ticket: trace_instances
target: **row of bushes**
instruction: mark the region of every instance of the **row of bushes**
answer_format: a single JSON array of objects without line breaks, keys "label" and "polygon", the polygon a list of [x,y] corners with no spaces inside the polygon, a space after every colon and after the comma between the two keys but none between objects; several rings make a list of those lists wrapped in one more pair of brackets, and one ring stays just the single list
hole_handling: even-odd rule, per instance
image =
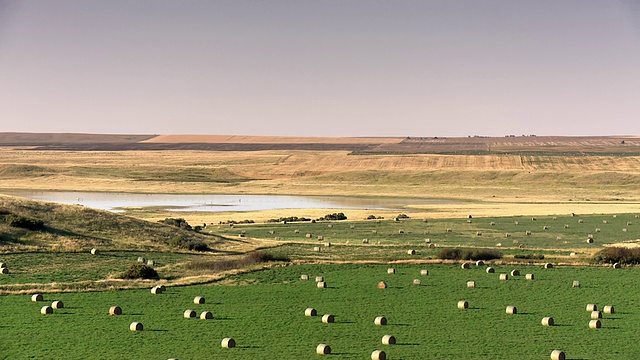
[{"label": "row of bushes", "polygon": [[503,257],[503,255],[500,251],[492,249],[466,249],[450,248],[446,248],[439,251],[438,256],[439,259],[448,260],[488,260],[499,259]]},{"label": "row of bushes", "polygon": [[290,260],[288,257],[280,255],[276,255],[266,252],[259,251],[246,255],[243,259],[229,260],[203,261],[197,261],[190,263],[187,267],[190,269],[200,270],[221,271],[235,269],[267,262],[289,262]]},{"label": "row of bushes", "polygon": [[340,212],[341,213],[336,213],[328,214],[324,216],[317,219],[317,221],[332,221],[343,220],[347,220],[347,216],[344,213]]},{"label": "row of bushes", "polygon": [[611,263],[634,264],[640,264],[640,248],[609,247],[600,251],[595,255],[594,260],[601,263]]},{"label": "row of bushes", "polygon": [[200,251],[202,252],[211,250],[206,243],[200,240],[188,239],[181,236],[176,236],[167,241],[167,244],[173,248],[184,250]]},{"label": "row of bushes", "polygon": [[270,219],[265,222],[271,223],[290,222],[309,222],[313,219],[308,218],[292,216],[293,217],[283,217],[275,219]]},{"label": "row of bushes", "polygon": [[247,220],[242,220],[238,221],[234,220],[220,221],[219,222],[220,225],[233,224],[233,225],[238,224],[254,224],[255,222],[254,220],[246,219]]}]

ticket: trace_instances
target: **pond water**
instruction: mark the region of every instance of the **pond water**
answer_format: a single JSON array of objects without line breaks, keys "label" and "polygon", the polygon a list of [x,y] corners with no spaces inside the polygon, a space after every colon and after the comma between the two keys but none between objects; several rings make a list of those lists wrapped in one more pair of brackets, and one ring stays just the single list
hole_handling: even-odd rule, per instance
[{"label": "pond water", "polygon": [[93,208],[117,212],[122,212],[129,208],[157,208],[170,211],[234,212],[282,209],[326,208],[333,209],[401,210],[407,206],[412,205],[443,203],[453,203],[453,200],[390,198],[331,197],[311,196],[267,195],[221,195],[163,194],[121,193],[88,192],[30,191],[5,191],[4,194],[65,204],[77,204]]}]

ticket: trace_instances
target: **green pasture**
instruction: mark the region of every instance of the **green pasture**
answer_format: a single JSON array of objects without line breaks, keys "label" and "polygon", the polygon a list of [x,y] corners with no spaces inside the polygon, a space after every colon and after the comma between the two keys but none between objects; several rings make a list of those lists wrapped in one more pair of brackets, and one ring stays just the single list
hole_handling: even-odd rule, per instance
[{"label": "green pasture", "polygon": [[[505,281],[499,280],[499,273],[508,273],[514,266],[494,266],[497,273],[487,274],[484,267],[473,266],[465,271],[458,265],[394,265],[397,274],[387,274],[388,265],[291,265],[228,277],[225,281],[215,286],[169,287],[165,293],[155,296],[148,290],[126,290],[83,293],[44,293],[45,302],[32,302],[29,295],[0,295],[0,307],[3,315],[0,321],[0,359],[44,358],[51,359],[213,359],[306,359],[323,358],[315,353],[316,344],[329,344],[334,352],[328,358],[349,359],[368,359],[373,350],[386,350],[389,359],[548,359],[552,349],[564,350],[568,359],[640,359],[640,345],[635,341],[640,315],[637,306],[640,289],[637,285],[638,268],[614,269],[610,267],[559,267],[544,269],[540,266],[519,266],[522,275]],[[588,329],[590,314],[584,309],[588,303],[615,306],[616,314],[604,314],[602,329]],[[214,312],[214,320],[183,319],[185,309]],[[39,307],[61,299],[66,306],[50,315],[41,315]],[[224,349],[219,344],[225,336],[237,340],[238,348]],[[381,345],[381,339],[384,334],[394,335],[399,342],[395,345]],[[108,308],[114,305],[122,306],[123,316],[108,316]],[[376,316],[387,316],[389,323],[386,327],[375,326],[373,321]],[[141,333],[127,329],[132,321],[142,322],[145,328]],[[557,326],[543,327],[540,323],[544,316],[554,317]],[[323,324],[320,318],[323,314],[333,314],[336,320],[334,324]],[[314,276],[323,276],[329,287],[317,289]],[[315,307],[319,317],[304,317],[306,307]],[[518,315],[506,315],[505,308],[510,305],[518,307]],[[469,301],[469,308],[463,311],[455,306],[459,300]],[[194,296],[204,296],[207,303],[199,305],[193,303]],[[476,280],[478,288],[466,288],[468,280]],[[387,281],[388,289],[377,289],[378,281]],[[581,280],[582,288],[571,288],[573,280]],[[535,281],[524,280],[525,273],[534,273]],[[429,269],[429,276],[420,276],[420,269]],[[301,281],[300,274],[308,274],[312,280]],[[413,279],[421,279],[422,286],[412,285]]]},{"label": "green pasture", "polygon": [[[541,249],[597,249],[607,244],[640,238],[640,220],[632,214],[622,214],[615,217],[611,215],[598,215],[560,216],[529,217],[516,216],[512,217],[443,219],[427,219],[427,223],[420,219],[408,219],[396,221],[386,219],[381,221],[371,220],[316,222],[250,224],[222,225],[218,227],[209,227],[207,231],[221,235],[237,237],[243,232],[245,237],[276,239],[287,241],[318,243],[327,242],[348,244],[362,244],[363,239],[367,239],[370,245],[425,245],[425,238],[437,246],[518,247]],[[593,235],[594,243],[586,243],[589,235]]]}]

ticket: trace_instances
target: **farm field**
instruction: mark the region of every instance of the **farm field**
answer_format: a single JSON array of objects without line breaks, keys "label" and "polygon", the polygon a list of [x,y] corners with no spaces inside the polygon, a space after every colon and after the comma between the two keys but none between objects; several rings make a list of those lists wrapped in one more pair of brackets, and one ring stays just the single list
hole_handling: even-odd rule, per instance
[{"label": "farm field", "polygon": [[[165,293],[153,296],[148,289],[75,293],[47,293],[43,302],[32,303],[29,295],[0,296],[0,305],[3,309],[1,353],[16,358],[34,357],[112,359],[127,358],[156,359],[160,358],[199,359],[211,358],[252,359],[271,357],[282,359],[315,358],[315,346],[323,342],[332,348],[331,358],[364,359],[377,349],[386,351],[389,359],[439,358],[476,359],[548,359],[552,349],[564,350],[568,359],[634,359],[640,357],[640,345],[634,340],[640,315],[636,310],[636,299],[640,294],[635,284],[638,274],[636,268],[586,267],[567,267],[517,266],[522,275],[501,282],[497,274],[510,272],[515,266],[492,265],[497,272],[488,275],[484,266],[461,269],[460,265],[424,264],[395,264],[396,274],[387,274],[388,265],[352,264],[348,265],[294,265],[230,276],[215,286],[169,287]],[[590,314],[584,308],[591,303],[614,306],[615,314],[603,314],[601,329],[589,329]],[[213,312],[214,320],[184,319],[182,313],[187,309]],[[40,307],[54,300],[62,300],[66,306],[48,315],[39,314]],[[222,349],[219,342],[226,337],[233,337],[239,345],[236,349]],[[382,335],[392,335],[398,340],[396,345],[381,345]],[[123,316],[108,316],[109,306],[118,305],[123,309]],[[145,326],[142,332],[131,332],[128,325],[136,320]],[[328,286],[322,290],[316,287],[314,276],[323,276]],[[389,325],[376,327],[373,321],[376,316],[386,316]],[[320,318],[324,314],[334,314],[336,323],[324,324]],[[542,317],[553,316],[556,326],[541,326]],[[307,307],[316,308],[319,317],[305,317],[304,312]],[[455,307],[459,300],[467,300],[470,308],[463,310]],[[193,304],[194,296],[204,296],[206,304]],[[516,306],[518,314],[505,314],[506,306]],[[388,289],[377,289],[378,281],[387,281]],[[477,288],[466,288],[466,281],[476,280]],[[526,272],[536,275],[533,281],[523,279]],[[310,275],[310,281],[300,281],[300,274]],[[581,288],[572,288],[573,280],[581,281]],[[414,278],[423,281],[420,286],[412,285]],[[430,270],[427,276],[420,275],[421,268]]]}]

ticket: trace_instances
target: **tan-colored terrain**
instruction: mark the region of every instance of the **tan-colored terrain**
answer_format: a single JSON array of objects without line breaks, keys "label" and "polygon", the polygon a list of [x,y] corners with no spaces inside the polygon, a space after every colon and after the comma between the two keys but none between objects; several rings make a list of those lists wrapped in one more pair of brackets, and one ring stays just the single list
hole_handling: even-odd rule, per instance
[{"label": "tan-colored terrain", "polygon": [[[465,203],[429,205],[405,209],[418,214],[433,216],[456,216],[461,214],[494,215],[631,212],[640,210],[640,155],[634,155],[640,148],[640,139],[633,137],[532,137],[429,139],[365,138],[340,138],[339,141],[377,141],[377,147],[413,145],[413,150],[437,146],[455,150],[451,153],[354,153],[347,150],[307,151],[295,149],[295,140],[301,145],[316,138],[202,136],[195,137],[177,136],[157,136],[146,141],[249,141],[258,143],[285,141],[294,147],[289,150],[245,151],[160,150],[94,151],[38,150],[38,146],[0,147],[0,190],[22,189],[167,193],[284,194],[459,199]],[[194,223],[234,219],[258,219],[285,216],[313,216],[331,209],[304,210],[238,214],[185,214]],[[495,153],[465,151],[473,142],[501,150]],[[145,218],[159,218],[167,214],[138,211],[131,214]],[[353,218],[365,217],[370,211],[351,211]],[[320,139],[330,144],[337,139]]]}]

